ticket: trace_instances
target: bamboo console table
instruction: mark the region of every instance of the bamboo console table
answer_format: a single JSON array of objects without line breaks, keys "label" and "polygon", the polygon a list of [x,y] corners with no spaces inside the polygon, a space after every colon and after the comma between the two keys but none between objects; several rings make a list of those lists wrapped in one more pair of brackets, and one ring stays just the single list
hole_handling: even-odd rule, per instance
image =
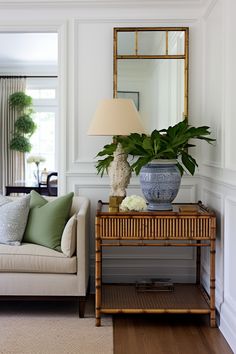
[{"label": "bamboo console table", "polygon": [[[96,216],[96,249],[95,280],[96,294],[95,298],[96,304],[96,326],[101,326],[101,314],[136,313],[178,313],[209,314],[211,327],[216,327],[215,308],[215,253],[216,219],[215,214],[200,202],[196,204],[173,204],[173,211],[160,211],[156,212],[152,211],[136,212],[109,212],[107,203],[99,201]],[[102,281],[102,266],[103,248],[114,247],[122,247],[120,246],[164,247],[169,246],[192,247],[196,247],[197,251],[196,262],[196,283],[192,284],[174,284],[174,290],[170,292],[160,291],[142,292],[138,292],[134,284],[104,284]],[[201,283],[200,269],[201,267],[201,247],[207,247],[210,251],[210,295],[207,294]]]}]

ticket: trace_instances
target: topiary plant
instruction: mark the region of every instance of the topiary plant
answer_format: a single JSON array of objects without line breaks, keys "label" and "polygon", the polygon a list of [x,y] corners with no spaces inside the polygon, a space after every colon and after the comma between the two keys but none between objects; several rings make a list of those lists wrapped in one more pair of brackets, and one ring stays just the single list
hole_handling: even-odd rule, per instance
[{"label": "topiary plant", "polygon": [[29,114],[25,114],[21,116],[20,116],[15,123],[15,128],[18,133],[27,134],[30,136],[34,133],[37,127],[37,126],[32,119]]},{"label": "topiary plant", "polygon": [[30,136],[34,133],[37,127],[32,118],[31,115],[33,112],[32,106],[33,100],[32,102],[32,97],[27,95],[24,92],[20,91],[12,94],[9,98],[9,103],[11,108],[16,109],[20,117],[15,121],[13,137],[10,143],[10,148],[17,151],[23,152],[30,152],[32,147],[29,140]]},{"label": "topiary plant", "polygon": [[16,92],[10,95],[9,100],[10,106],[15,108],[20,111],[21,111],[27,108],[32,107],[32,97],[27,95],[23,92],[19,91],[20,92]]},{"label": "topiary plant", "polygon": [[26,152],[30,152],[32,147],[32,145],[30,143],[28,138],[24,136],[20,135],[15,135],[12,139],[10,143],[10,147],[13,151],[14,150],[25,153]]}]

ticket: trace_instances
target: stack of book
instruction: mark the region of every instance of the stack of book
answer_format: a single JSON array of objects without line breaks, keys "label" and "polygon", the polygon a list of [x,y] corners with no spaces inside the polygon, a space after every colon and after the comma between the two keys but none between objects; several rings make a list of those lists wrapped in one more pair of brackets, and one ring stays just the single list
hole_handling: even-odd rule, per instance
[{"label": "stack of book", "polygon": [[170,278],[155,278],[147,281],[142,281],[136,282],[136,291],[139,292],[145,292],[164,291],[174,291],[174,284],[172,283]]}]

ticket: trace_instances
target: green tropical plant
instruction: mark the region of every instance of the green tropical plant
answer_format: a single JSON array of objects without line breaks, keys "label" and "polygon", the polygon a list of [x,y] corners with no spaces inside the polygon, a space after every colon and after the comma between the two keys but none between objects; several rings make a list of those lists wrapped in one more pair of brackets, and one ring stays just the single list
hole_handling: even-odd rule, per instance
[{"label": "green tropical plant", "polygon": [[99,159],[96,166],[98,175],[99,174],[101,174],[101,178],[103,176],[104,172],[108,172],[108,168],[113,160],[114,158],[114,156],[113,155],[117,147],[118,142],[119,142],[121,137],[119,136],[117,136],[112,139],[116,142],[114,142],[110,144],[105,145],[103,148],[96,156],[96,157],[100,156],[98,157],[107,156],[103,159]]},{"label": "green tropical plant", "polygon": [[14,129],[13,136],[10,143],[10,148],[17,151],[23,152],[30,152],[32,147],[29,140],[30,136],[34,133],[37,127],[32,118],[31,115],[33,113],[32,104],[32,97],[27,95],[24,92],[20,91],[12,94],[9,98],[9,103],[11,108],[16,110],[19,116],[14,125]]},{"label": "green tropical plant", "polygon": [[195,147],[196,145],[189,141],[192,139],[206,140],[206,142],[211,143],[216,140],[209,137],[211,133],[208,126],[193,127],[188,124],[187,120],[184,120],[173,126],[169,126],[167,129],[155,130],[150,135],[133,133],[128,136],[120,136],[116,137],[116,142],[104,146],[102,150],[96,155],[100,157],[103,156],[106,158],[98,160],[96,167],[101,176],[107,171],[110,164],[113,159],[113,154],[116,148],[117,142],[121,143],[125,153],[138,158],[131,165],[132,170],[138,175],[143,166],[155,159],[173,159],[177,160],[177,165],[182,175],[185,170],[194,175],[195,169],[198,165],[195,159],[190,155],[189,150],[190,147]]}]

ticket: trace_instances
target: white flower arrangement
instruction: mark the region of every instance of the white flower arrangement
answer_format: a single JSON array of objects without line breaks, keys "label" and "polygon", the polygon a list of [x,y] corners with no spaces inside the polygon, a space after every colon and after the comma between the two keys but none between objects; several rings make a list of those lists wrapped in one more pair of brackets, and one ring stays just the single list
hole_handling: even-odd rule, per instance
[{"label": "white flower arrangement", "polygon": [[146,201],[141,197],[136,195],[132,195],[123,199],[122,203],[120,205],[120,210],[123,211],[143,211],[147,209]]},{"label": "white flower arrangement", "polygon": [[38,186],[40,183],[40,176],[39,165],[41,162],[45,162],[46,161],[44,157],[37,155],[32,155],[27,158],[27,163],[35,163],[36,165],[37,170],[34,173],[35,178],[36,178]]},{"label": "white flower arrangement", "polygon": [[37,165],[41,162],[45,162],[45,158],[41,156],[37,155],[32,155],[27,158],[27,163],[35,163]]}]

